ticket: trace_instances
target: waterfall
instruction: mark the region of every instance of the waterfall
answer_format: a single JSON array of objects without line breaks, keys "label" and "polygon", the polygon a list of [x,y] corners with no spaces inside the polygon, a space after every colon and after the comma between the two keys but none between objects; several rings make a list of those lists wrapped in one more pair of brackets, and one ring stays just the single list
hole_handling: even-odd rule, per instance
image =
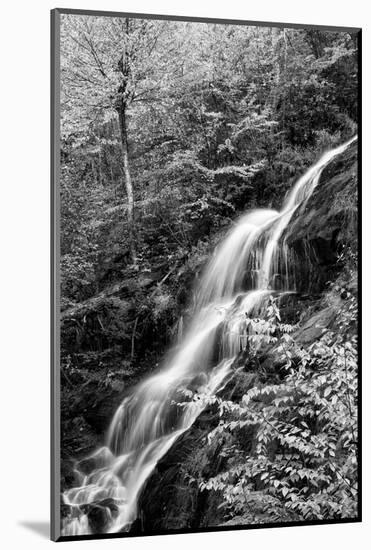
[{"label": "waterfall", "polygon": [[[272,291],[289,291],[289,270],[285,232],[294,213],[304,207],[320,179],[321,173],[334,157],[342,153],[358,137],[354,137],[346,143],[324,154],[296,183],[279,211],[264,209],[250,211],[242,217],[229,232],[206,268],[196,293],[197,307],[189,327],[184,329],[178,345],[166,356],[161,370],[137,386],[118,408],[112,420],[104,446],[77,465],[76,472],[81,484],[64,492],[63,497],[71,512],[63,521],[62,535],[84,535],[92,533],[89,521],[89,506],[98,506],[104,513],[104,532],[108,533],[128,531],[137,514],[137,503],[141,490],[157,464],[181,434],[190,428],[205,406],[208,397],[223,389],[232,376],[232,365],[246,338],[246,319],[262,311]],[[198,393],[199,399],[190,399],[184,389]],[[276,283],[278,273],[280,282]]]}]

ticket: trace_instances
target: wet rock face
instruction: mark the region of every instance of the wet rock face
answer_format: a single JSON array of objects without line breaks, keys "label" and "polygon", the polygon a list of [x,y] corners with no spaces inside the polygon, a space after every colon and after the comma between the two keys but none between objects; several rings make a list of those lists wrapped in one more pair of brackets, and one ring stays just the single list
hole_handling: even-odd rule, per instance
[{"label": "wet rock face", "polygon": [[143,491],[139,501],[139,514],[140,520],[132,527],[138,532],[152,533],[163,530],[196,529],[209,524],[208,517],[213,507],[212,503],[214,495],[200,491],[196,483],[190,483],[190,477],[197,472],[202,472],[206,475],[214,475],[220,466],[222,457],[218,456],[217,449],[209,449],[205,439],[213,424],[213,420],[209,412],[203,413],[189,432],[180,438],[165,456],[161,459]]},{"label": "wet rock face", "polygon": [[338,261],[339,255],[343,249],[353,243],[357,235],[357,141],[347,151],[337,158],[324,170],[317,186],[307,203],[304,210],[298,211],[292,221],[286,235],[287,243],[294,257],[296,276],[299,291],[310,292],[322,292],[327,281],[333,280],[342,267]]},{"label": "wet rock face", "polygon": [[79,518],[81,513],[86,515],[91,533],[104,533],[111,519],[117,515],[118,511],[118,507],[113,498],[108,498],[103,500],[98,500],[88,504],[85,504],[79,507],[71,506],[67,504],[61,503],[61,518]]},{"label": "wet rock face", "polygon": [[108,525],[112,517],[113,516],[117,515],[118,511],[117,505],[113,499],[104,499],[106,500],[94,502],[83,506],[82,511],[87,515],[90,527],[93,533],[103,533]]},{"label": "wet rock face", "polygon": [[[196,529],[220,525],[224,520],[224,510],[220,509],[220,495],[213,492],[201,491],[197,482],[202,476],[206,479],[216,475],[225,467],[226,458],[221,452],[221,443],[209,445],[207,441],[207,435],[219,422],[218,412],[211,406],[202,412],[188,432],[182,435],[168,452],[159,462],[145,487],[139,500],[138,506],[140,519],[131,527],[138,533],[143,532],[147,533],[165,530]],[[226,399],[239,400],[248,389],[254,386],[257,380],[257,375],[248,369],[240,370],[245,366],[247,354],[241,353],[235,364],[235,375],[223,390],[223,394]],[[246,448],[250,448],[253,439],[252,434],[248,430],[241,435],[246,441]]]}]

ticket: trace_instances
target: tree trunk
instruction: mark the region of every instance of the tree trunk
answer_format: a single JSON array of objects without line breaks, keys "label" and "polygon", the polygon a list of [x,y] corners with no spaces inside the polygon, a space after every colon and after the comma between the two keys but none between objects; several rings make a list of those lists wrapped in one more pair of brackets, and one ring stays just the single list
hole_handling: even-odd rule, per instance
[{"label": "tree trunk", "polygon": [[326,44],[325,38],[324,34],[317,30],[307,30],[306,33],[308,41],[312,49],[314,55],[317,60],[324,54],[324,48]]},{"label": "tree trunk", "polygon": [[123,168],[126,192],[127,196],[128,217],[128,221],[129,243],[133,264],[136,265],[137,261],[135,241],[135,231],[134,208],[134,200],[133,189],[130,171],[128,147],[127,127],[126,116],[126,106],[123,101],[119,109],[119,121],[123,160]]}]

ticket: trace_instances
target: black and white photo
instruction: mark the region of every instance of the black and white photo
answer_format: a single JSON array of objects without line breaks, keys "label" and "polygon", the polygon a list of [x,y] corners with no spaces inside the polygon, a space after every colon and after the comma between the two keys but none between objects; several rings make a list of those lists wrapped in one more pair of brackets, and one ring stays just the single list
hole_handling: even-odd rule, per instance
[{"label": "black and white photo", "polygon": [[53,379],[54,540],[105,537],[360,521],[358,416],[359,412],[358,294],[359,188],[359,89],[360,29],[308,26],[53,10],[54,67],[54,121],[55,325]]}]

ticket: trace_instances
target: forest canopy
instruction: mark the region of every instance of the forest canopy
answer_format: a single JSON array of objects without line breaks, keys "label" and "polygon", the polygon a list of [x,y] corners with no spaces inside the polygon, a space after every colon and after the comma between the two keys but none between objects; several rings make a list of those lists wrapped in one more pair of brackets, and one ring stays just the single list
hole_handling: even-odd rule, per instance
[{"label": "forest canopy", "polygon": [[203,247],[205,242],[241,210],[258,205],[277,206],[293,178],[315,159],[320,151],[354,134],[357,115],[357,35],[344,32],[211,24],[102,17],[63,15],[61,32],[62,244],[63,303],[68,306],[94,295],[100,289],[95,268],[110,255],[126,255],[129,264],[142,269],[148,268],[153,256],[172,262],[182,261],[194,246]]}]

